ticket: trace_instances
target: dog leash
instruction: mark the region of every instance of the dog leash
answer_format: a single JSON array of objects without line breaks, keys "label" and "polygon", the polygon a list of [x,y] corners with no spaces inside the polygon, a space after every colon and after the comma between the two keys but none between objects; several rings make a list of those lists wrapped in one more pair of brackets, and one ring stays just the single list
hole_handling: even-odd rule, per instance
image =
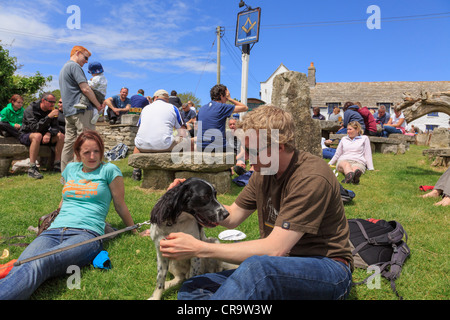
[{"label": "dog leash", "polygon": [[111,237],[121,233],[133,230],[139,228],[143,225],[149,225],[151,224],[150,220],[149,220],[142,223],[138,223],[134,225],[115,231],[78,243],[68,246],[54,250],[32,257],[20,261],[16,261],[12,266],[19,266],[22,264],[35,260],[39,259],[61,252],[86,244],[96,241]]},{"label": "dog leash", "polygon": [[25,236],[19,235],[15,235],[17,236],[13,236],[6,238],[4,238],[0,237],[0,240],[5,240],[4,242],[0,243],[1,244],[7,244],[9,246],[13,246],[24,247],[28,246],[28,243],[10,243],[9,240],[14,239],[22,239],[28,237],[24,235]]}]

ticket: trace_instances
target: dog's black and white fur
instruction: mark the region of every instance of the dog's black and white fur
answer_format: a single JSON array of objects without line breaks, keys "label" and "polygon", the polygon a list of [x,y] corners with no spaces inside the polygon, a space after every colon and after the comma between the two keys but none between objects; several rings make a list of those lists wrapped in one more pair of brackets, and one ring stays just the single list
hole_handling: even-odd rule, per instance
[{"label": "dog's black and white fur", "polygon": [[[236,266],[230,265],[214,259],[207,259],[193,258],[189,260],[173,260],[163,257],[159,249],[160,241],[165,238],[168,234],[175,232],[182,232],[190,234],[196,238],[209,242],[219,242],[214,238],[207,238],[202,227],[214,227],[229,215],[226,209],[217,201],[215,188],[209,183],[201,179],[195,178],[190,178],[181,184],[167,191],[158,201],[152,210],[151,215],[151,219],[150,236],[154,243],[157,254],[157,274],[156,287],[150,299],[155,300],[160,300],[164,291],[183,282],[190,277],[208,272],[219,272]],[[167,271],[173,274],[175,279],[165,282]]]}]

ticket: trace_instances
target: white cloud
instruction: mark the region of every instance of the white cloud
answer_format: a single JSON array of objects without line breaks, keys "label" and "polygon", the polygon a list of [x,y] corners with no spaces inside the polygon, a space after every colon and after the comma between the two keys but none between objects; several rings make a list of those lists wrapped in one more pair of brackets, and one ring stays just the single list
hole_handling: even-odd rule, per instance
[{"label": "white cloud", "polygon": [[52,75],[52,81],[49,82],[43,89],[44,92],[48,91],[50,92],[55,90],[60,89],[59,86],[58,76],[54,75]]},{"label": "white cloud", "polygon": [[13,45],[21,48],[28,47],[28,48],[36,46],[43,41],[48,41],[54,39],[56,35],[55,30],[40,21],[28,16],[25,14],[11,14],[10,12],[6,12],[0,8],[0,31],[2,35],[2,42],[9,44],[14,43]]},{"label": "white cloud", "polygon": [[[67,52],[67,47],[77,44],[85,46],[96,56],[104,60],[118,60],[132,64],[139,60],[150,70],[157,71],[164,65],[185,69],[190,72],[215,72],[213,67],[209,64],[205,64],[207,52],[203,52],[190,43],[184,43],[187,36],[192,36],[193,30],[198,29],[203,33],[206,26],[196,26],[195,21],[196,17],[193,13],[190,2],[176,1],[140,0],[103,2],[100,11],[97,3],[92,4],[92,9],[88,11],[80,3],[81,23],[81,30],[71,30],[67,28],[64,22],[68,15],[64,6],[54,0],[39,0],[35,1],[11,1],[6,5],[0,4],[0,36],[5,44],[12,44],[15,49],[26,49],[28,57],[31,51],[35,56],[51,47],[51,51]],[[54,21],[56,16],[59,20],[57,25]],[[169,68],[165,67],[166,73]]]},{"label": "white cloud", "polygon": [[185,70],[192,72],[203,72],[201,71],[208,72],[216,72],[217,70],[217,64],[212,62],[210,61],[212,60],[206,61],[195,60],[190,58],[186,58],[186,59],[177,60],[172,62],[172,64],[180,69]]}]

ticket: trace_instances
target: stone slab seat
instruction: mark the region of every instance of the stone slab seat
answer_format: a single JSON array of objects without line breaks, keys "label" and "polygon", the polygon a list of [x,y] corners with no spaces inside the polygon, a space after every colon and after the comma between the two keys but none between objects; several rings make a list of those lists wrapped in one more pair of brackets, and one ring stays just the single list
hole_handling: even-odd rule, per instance
[{"label": "stone slab seat", "polygon": [[337,132],[341,127],[341,125],[339,121],[323,120],[317,120],[320,125],[322,133],[322,137],[328,139],[330,135],[330,133],[335,132]]},{"label": "stone slab seat", "polygon": [[[409,144],[416,141],[414,136],[408,136],[400,134],[392,134],[388,137],[368,136],[371,143],[371,148],[373,153],[376,152],[387,154],[387,153],[404,154],[409,148]],[[345,134],[331,134],[329,139],[341,139],[347,135]]]},{"label": "stone slab seat", "polygon": [[432,149],[427,149],[422,151],[423,156],[427,156],[430,160],[434,158],[434,160],[431,166],[436,166],[440,167],[440,166],[444,167],[448,167],[450,164],[450,148],[430,148]]},{"label": "stone slab seat", "polygon": [[396,133],[398,134],[392,133],[394,134],[390,134],[389,137],[390,138],[401,140],[402,142],[415,143],[416,141],[416,135],[412,136],[403,134]]},{"label": "stone slab seat", "polygon": [[[22,144],[16,139],[11,137],[5,138],[0,136],[0,177],[3,177],[7,175],[11,166],[12,160],[20,160],[25,159],[29,157],[29,148]],[[39,153],[39,157],[46,157],[53,158],[52,148],[49,146],[45,146],[41,145]]]},{"label": "stone slab seat", "polygon": [[325,120],[320,120],[319,123],[321,127],[321,131],[322,130],[330,132],[334,132],[338,131],[341,127],[341,125],[339,121]]},{"label": "stone slab seat", "polygon": [[179,153],[174,153],[168,152],[166,153],[139,153],[130,155],[128,159],[128,165],[134,168],[139,168],[143,170],[142,185],[140,187],[158,190],[166,190],[175,178],[186,178],[195,177],[204,179],[214,185],[218,193],[227,193],[231,188],[231,178],[230,169],[235,163],[234,153],[228,153],[212,154],[199,152]]}]

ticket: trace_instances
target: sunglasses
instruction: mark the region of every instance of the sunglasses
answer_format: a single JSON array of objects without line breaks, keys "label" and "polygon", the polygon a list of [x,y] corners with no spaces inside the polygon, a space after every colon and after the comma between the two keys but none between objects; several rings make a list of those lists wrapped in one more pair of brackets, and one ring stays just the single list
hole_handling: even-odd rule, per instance
[{"label": "sunglasses", "polygon": [[259,157],[261,151],[265,150],[266,149],[271,146],[270,144],[264,147],[259,149],[260,150],[255,149],[251,149],[245,146],[244,147],[245,152],[248,154],[252,156]]},{"label": "sunglasses", "polygon": [[43,99],[52,104],[55,104],[57,102],[54,100]]},{"label": "sunglasses", "polygon": [[82,54],[85,59],[85,61],[88,61],[89,57],[88,57],[83,53],[79,51],[78,52]]}]

